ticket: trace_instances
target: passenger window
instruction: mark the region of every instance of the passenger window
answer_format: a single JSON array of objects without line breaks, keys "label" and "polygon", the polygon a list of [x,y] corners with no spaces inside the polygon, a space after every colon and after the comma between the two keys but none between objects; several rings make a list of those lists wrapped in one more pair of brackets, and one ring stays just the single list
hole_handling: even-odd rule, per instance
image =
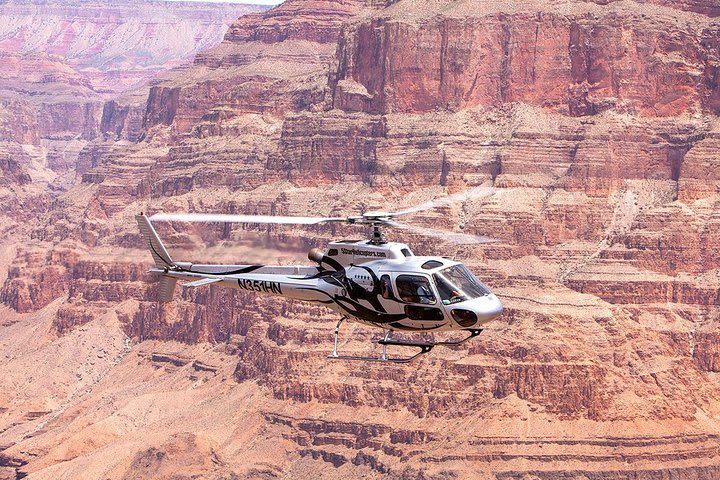
[{"label": "passenger window", "polygon": [[429,260],[421,265],[421,268],[426,269],[434,269],[443,266],[443,263],[440,262],[435,260]]},{"label": "passenger window", "polygon": [[412,305],[405,305],[405,312],[409,319],[413,320],[428,321],[440,321],[444,320],[443,312],[439,309],[434,307],[427,307]]},{"label": "passenger window", "polygon": [[396,286],[400,299],[409,303],[435,304],[436,300],[431,288],[430,282],[426,277],[411,275],[401,275],[396,278]]},{"label": "passenger window", "polygon": [[386,299],[392,299],[394,298],[391,281],[389,275],[383,275],[380,280],[381,281],[380,285],[381,289],[381,296]]}]

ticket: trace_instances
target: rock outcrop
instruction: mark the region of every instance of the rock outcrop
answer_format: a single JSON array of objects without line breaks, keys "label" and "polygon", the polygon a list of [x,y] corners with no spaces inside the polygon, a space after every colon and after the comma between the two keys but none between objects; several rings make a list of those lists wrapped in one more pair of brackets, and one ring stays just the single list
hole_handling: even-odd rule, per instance
[{"label": "rock outcrop", "polygon": [[342,23],[363,9],[363,0],[333,0],[329,1],[296,0],[287,2],[268,12],[242,17],[231,26],[221,44],[198,55],[192,67],[180,75],[174,75],[152,87],[148,98],[145,126],[148,130],[157,125],[169,125],[176,134],[188,134],[195,128],[194,135],[203,135],[206,128],[223,129],[225,124],[231,124],[244,114],[260,114],[272,117],[323,105],[326,101],[328,68],[333,60]]},{"label": "rock outcrop", "polygon": [[220,40],[230,22],[240,14],[265,10],[262,6],[235,4],[203,4],[192,2],[146,1],[140,10],[134,2],[84,2],[81,7],[75,2],[13,1],[2,2],[0,14],[4,18],[0,30],[0,141],[32,146],[40,168],[50,170],[37,175],[38,179],[54,181],[54,175],[65,176],[83,172],[84,165],[76,165],[77,156],[90,141],[100,137],[115,141],[121,139],[135,141],[141,137],[147,91],[141,86],[162,73],[192,61],[193,56]]}]

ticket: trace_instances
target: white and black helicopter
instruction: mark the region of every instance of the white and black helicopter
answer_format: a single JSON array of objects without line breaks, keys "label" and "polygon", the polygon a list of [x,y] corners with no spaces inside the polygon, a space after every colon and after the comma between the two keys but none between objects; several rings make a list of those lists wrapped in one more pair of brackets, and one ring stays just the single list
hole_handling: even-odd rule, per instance
[{"label": "white and black helicopter", "polygon": [[[381,227],[403,227],[394,218],[405,213],[368,212],[360,216],[340,217],[306,217],[194,214],[156,214],[151,217],[141,214],[136,217],[140,230],[156,264],[150,272],[160,276],[160,301],[167,302],[171,300],[178,279],[186,280],[185,287],[198,287],[212,284],[325,305],[342,315],[335,329],[333,350],[329,358],[407,363],[437,346],[458,345],[481,334],[483,325],[500,316],[504,308],[498,298],[461,263],[444,257],[416,256],[404,243],[388,242],[381,231]],[[316,248],[309,251],[308,258],[315,264],[304,266],[231,265],[202,265],[174,261],[162,243],[151,221],[316,225],[335,222],[369,226],[372,230],[371,240],[330,242],[324,250]],[[376,342],[383,347],[381,356],[352,356],[338,354],[338,339],[340,327],[345,319],[386,330],[384,337]],[[463,331],[468,336],[456,341],[419,341],[391,338],[394,331],[420,332]],[[387,353],[387,346],[415,347],[419,350],[413,356],[391,358]]]}]

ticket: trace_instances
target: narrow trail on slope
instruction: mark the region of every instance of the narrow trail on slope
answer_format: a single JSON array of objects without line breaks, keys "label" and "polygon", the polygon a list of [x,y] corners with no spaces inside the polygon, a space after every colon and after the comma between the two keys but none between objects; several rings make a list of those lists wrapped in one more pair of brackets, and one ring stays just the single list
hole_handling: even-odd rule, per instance
[{"label": "narrow trail on slope", "polygon": [[640,197],[634,190],[628,188],[620,191],[616,194],[617,198],[615,202],[613,216],[610,224],[606,230],[602,239],[598,244],[597,248],[594,252],[580,260],[578,263],[567,265],[569,266],[560,270],[558,282],[564,284],[569,277],[582,269],[599,256],[608,248],[612,246],[618,238],[624,235],[630,231],[635,220],[642,209],[639,201]]}]

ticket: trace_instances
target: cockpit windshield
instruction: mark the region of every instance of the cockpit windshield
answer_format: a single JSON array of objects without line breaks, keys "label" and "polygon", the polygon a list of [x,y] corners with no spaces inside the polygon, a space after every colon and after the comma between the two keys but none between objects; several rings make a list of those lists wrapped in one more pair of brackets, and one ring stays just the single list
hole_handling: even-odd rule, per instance
[{"label": "cockpit windshield", "polygon": [[483,284],[479,282],[469,270],[463,264],[458,264],[439,271],[433,275],[443,304],[448,305],[488,295],[490,292]]}]

